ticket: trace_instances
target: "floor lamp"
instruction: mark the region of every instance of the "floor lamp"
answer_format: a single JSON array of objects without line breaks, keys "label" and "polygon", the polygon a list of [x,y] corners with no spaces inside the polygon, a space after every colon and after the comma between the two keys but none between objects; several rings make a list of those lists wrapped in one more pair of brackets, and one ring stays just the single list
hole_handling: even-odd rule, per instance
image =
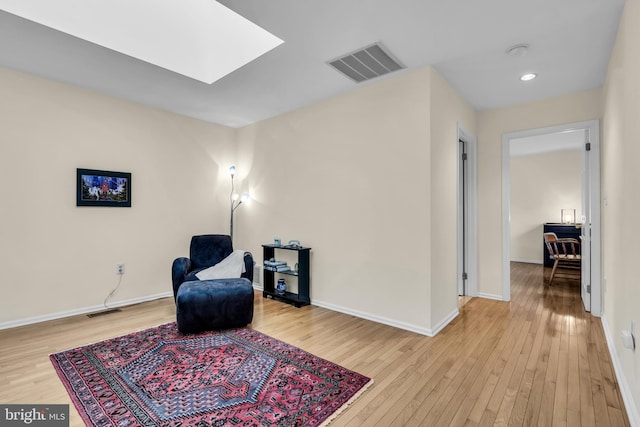
[{"label": "floor lamp", "polygon": [[250,197],[248,193],[244,193],[240,196],[234,192],[234,179],[236,168],[233,164],[229,169],[231,177],[231,182],[230,205],[230,237],[233,242],[234,218],[234,213],[237,208],[243,203],[247,201]]}]

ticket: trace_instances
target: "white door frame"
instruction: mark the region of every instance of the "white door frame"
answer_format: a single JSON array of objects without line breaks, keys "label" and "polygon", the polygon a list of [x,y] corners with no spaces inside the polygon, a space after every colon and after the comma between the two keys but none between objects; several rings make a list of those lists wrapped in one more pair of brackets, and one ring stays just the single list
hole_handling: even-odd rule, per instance
[{"label": "white door frame", "polygon": [[478,279],[477,222],[477,142],[475,136],[458,123],[458,128],[456,144],[458,145],[458,159],[462,155],[459,140],[467,142],[467,200],[466,245],[463,241],[463,193],[461,187],[462,170],[458,160],[458,182],[457,189],[458,193],[457,214],[457,272],[458,294],[461,295],[464,287],[462,276],[464,269],[463,261],[465,257],[462,250],[466,247],[467,273],[468,274],[466,291],[466,295],[474,297],[478,295]]},{"label": "white door frame", "polygon": [[590,164],[591,168],[589,172],[590,194],[591,250],[591,313],[595,316],[601,316],[601,238],[600,215],[600,159],[599,120],[588,121],[508,133],[504,134],[502,138],[502,232],[503,239],[502,244],[502,263],[503,293],[502,297],[504,301],[510,301],[510,143],[512,139],[522,138],[569,131],[584,130],[590,137],[591,144],[590,157]]}]

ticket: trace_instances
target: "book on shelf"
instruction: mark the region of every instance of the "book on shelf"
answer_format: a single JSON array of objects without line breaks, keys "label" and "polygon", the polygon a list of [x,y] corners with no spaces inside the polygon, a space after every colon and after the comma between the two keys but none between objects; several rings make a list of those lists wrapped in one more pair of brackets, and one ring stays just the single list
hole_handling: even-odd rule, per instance
[{"label": "book on shelf", "polygon": [[264,263],[265,266],[274,267],[285,265],[286,265],[286,263],[285,261],[281,261],[273,260],[274,261],[269,260],[265,260]]}]

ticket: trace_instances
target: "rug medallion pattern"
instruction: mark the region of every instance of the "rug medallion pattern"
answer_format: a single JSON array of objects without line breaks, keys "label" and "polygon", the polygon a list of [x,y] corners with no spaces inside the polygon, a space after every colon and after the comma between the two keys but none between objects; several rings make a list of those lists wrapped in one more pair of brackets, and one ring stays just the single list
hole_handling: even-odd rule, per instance
[{"label": "rug medallion pattern", "polygon": [[52,355],[51,360],[80,414],[88,425],[101,426],[306,426],[319,426],[370,384],[369,378],[312,355],[290,345],[247,328],[190,335],[179,334],[173,322],[154,328]]}]

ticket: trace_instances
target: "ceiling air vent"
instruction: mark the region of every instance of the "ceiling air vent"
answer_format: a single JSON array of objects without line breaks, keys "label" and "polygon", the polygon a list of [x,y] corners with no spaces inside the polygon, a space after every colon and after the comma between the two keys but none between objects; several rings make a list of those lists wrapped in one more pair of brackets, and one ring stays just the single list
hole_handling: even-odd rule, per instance
[{"label": "ceiling air vent", "polygon": [[348,77],[358,83],[375,78],[388,73],[401,69],[405,67],[392,57],[378,42],[374,44],[328,62],[329,64]]}]

